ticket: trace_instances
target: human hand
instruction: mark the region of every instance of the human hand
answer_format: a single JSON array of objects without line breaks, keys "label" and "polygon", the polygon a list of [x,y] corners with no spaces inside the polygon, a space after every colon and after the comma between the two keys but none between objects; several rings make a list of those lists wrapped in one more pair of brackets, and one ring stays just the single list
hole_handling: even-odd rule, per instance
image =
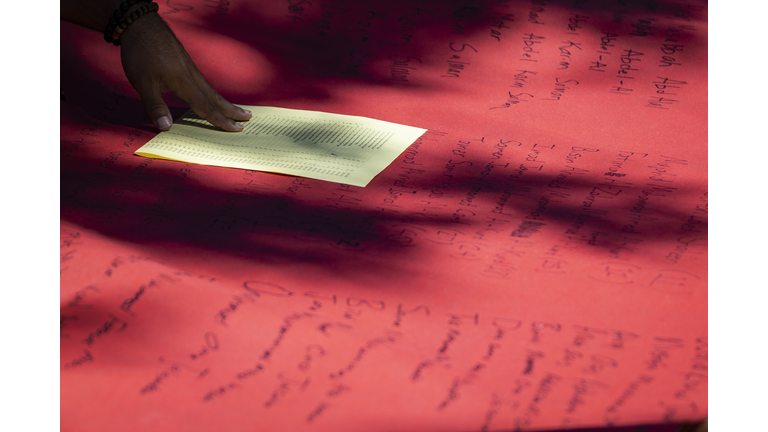
[{"label": "human hand", "polygon": [[226,131],[240,132],[244,127],[235,121],[248,121],[251,117],[251,112],[235,106],[220,96],[204,78],[182,45],[159,15],[152,13],[134,21],[121,35],[121,58],[124,71],[128,80],[140,96],[148,114],[158,129],[162,131],[170,129],[172,122],[170,111],[162,98],[161,93],[170,91],[189,104],[193,111],[201,118]]}]

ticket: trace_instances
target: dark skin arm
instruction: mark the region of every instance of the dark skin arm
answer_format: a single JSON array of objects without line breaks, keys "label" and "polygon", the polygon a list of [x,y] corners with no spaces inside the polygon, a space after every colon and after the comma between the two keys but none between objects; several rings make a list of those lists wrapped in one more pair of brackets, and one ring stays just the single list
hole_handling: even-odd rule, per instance
[{"label": "dark skin arm", "polygon": [[[251,113],[230,103],[220,96],[203,77],[186,51],[168,26],[157,13],[150,13],[136,20],[127,27],[120,37],[122,66],[128,80],[140,96],[148,114],[158,129],[162,131],[170,129],[172,121],[170,112],[160,94],[169,91],[188,103],[197,115],[225,131],[236,132],[242,131],[242,126],[236,122],[251,119]],[[120,4],[122,0],[61,0],[61,19],[68,22],[103,33],[111,16]]]}]

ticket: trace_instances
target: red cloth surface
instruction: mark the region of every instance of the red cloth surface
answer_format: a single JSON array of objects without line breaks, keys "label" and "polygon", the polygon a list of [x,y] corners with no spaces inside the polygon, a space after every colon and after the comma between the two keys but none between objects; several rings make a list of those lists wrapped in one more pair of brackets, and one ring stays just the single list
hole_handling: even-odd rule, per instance
[{"label": "red cloth surface", "polygon": [[[61,23],[61,217],[61,429],[67,431],[204,430],[255,431],[434,431],[578,429],[663,423],[657,430],[707,417],[707,2],[528,1],[422,2],[169,0],[159,10],[210,83],[230,102],[358,115],[430,129],[365,188],[275,174],[148,159],[132,154],[157,133],[120,67],[119,50],[93,32]],[[175,117],[186,111],[184,104],[169,97]]]}]

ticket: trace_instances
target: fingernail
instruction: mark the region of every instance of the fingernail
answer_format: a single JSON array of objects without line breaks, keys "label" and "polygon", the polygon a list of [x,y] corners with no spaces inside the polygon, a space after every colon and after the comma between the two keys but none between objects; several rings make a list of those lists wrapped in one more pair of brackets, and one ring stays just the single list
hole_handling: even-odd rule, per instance
[{"label": "fingernail", "polygon": [[252,115],[252,112],[250,110],[242,109],[244,113],[248,115]]},{"label": "fingernail", "polygon": [[167,129],[171,127],[172,123],[171,119],[167,116],[162,116],[156,120],[156,127],[161,130],[163,130]]},{"label": "fingernail", "polygon": [[243,126],[241,124],[237,123],[235,123],[235,127],[237,127],[239,129],[243,129]]}]

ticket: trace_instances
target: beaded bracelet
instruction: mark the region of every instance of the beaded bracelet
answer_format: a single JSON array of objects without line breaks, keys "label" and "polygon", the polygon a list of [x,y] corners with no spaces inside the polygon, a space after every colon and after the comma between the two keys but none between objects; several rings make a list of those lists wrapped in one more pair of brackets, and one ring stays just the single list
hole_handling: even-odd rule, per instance
[{"label": "beaded bracelet", "polygon": [[147,2],[152,0],[124,0],[121,4],[110,19],[104,32],[104,39],[109,43],[113,43],[114,37],[113,39],[115,27],[118,25],[119,21],[128,10],[134,6],[137,2],[142,1]]},{"label": "beaded bracelet", "polygon": [[[159,11],[159,5],[151,0],[125,0],[110,19],[104,33],[104,38],[106,42],[111,43],[116,46],[120,46],[120,37],[123,31],[135,20],[149,13]],[[145,2],[149,3],[141,6],[132,12],[126,13],[139,2]]]}]

